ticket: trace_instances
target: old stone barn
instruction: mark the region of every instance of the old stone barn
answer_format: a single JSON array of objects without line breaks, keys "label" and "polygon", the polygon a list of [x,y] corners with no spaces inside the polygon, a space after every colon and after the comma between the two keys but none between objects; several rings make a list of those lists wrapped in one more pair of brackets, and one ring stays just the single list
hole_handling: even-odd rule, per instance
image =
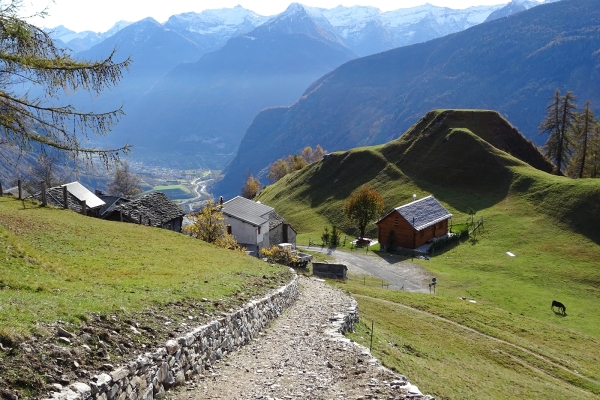
[{"label": "old stone barn", "polygon": [[453,216],[432,196],[426,197],[398,207],[392,210],[378,221],[376,223],[378,227],[378,239],[382,247],[389,248],[401,247],[415,249],[433,239],[447,234],[448,230],[448,220]]}]

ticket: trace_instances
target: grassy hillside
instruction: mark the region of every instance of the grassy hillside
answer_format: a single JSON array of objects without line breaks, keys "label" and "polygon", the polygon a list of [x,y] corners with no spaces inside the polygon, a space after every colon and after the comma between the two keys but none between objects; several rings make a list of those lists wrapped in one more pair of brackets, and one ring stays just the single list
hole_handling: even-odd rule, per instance
[{"label": "grassy hillside", "polygon": [[58,320],[84,325],[89,313],[134,313],[153,306],[205,298],[213,300],[222,299],[225,308],[242,301],[276,283],[288,272],[242,254],[221,249],[184,235],[169,231],[131,224],[113,222],[84,217],[67,210],[39,207],[38,203],[22,202],[10,197],[0,197],[0,341],[7,345],[38,331],[39,323],[52,323]]},{"label": "grassy hillside", "polygon": [[[510,130],[500,129],[492,140],[488,127],[503,121],[483,121],[499,115],[464,111],[453,114],[440,123],[441,112],[430,113],[399,139],[381,146],[362,148],[335,154],[268,187],[260,196],[261,201],[273,207],[299,229],[301,242],[319,237],[325,224],[333,223],[350,235],[357,233],[344,219],[341,211],[344,201],[353,189],[367,181],[381,193],[388,209],[411,201],[413,192],[420,198],[431,193],[454,214],[454,224],[465,222],[471,208],[484,218],[484,232],[428,260],[414,260],[438,279],[437,296],[389,291],[363,284],[363,279],[340,285],[355,294],[361,310],[362,322],[354,338],[368,346],[371,320],[375,322],[374,353],[388,365],[405,374],[424,391],[442,399],[526,398],[596,398],[600,393],[600,311],[596,306],[600,299],[600,271],[597,267],[600,256],[600,180],[572,180],[543,172],[491,144],[508,145],[513,152],[521,146],[520,155],[529,153],[528,142],[517,137],[505,142]],[[552,313],[550,306],[555,299],[567,304],[567,316]],[[477,303],[464,302],[460,297],[473,298]],[[509,258],[507,251],[517,256]]]}]

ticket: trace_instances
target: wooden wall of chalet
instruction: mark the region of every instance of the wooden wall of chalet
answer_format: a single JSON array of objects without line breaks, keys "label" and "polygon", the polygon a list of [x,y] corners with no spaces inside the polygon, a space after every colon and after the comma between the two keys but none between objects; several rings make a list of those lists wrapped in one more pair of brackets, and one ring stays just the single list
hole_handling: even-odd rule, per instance
[{"label": "wooden wall of chalet", "polygon": [[436,237],[441,236],[447,233],[448,225],[448,220],[442,221],[420,231],[416,231],[409,222],[404,219],[398,212],[394,211],[378,223],[378,240],[382,245],[387,246],[388,244],[390,231],[394,231],[396,239],[395,247],[416,248],[424,244],[428,241]]}]

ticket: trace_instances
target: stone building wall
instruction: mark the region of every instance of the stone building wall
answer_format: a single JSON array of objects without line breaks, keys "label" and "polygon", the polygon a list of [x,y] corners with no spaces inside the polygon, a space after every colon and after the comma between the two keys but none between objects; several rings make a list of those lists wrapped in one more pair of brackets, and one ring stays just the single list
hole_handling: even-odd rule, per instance
[{"label": "stone building wall", "polygon": [[[165,346],[139,356],[135,359],[109,373],[102,373],[93,377],[89,382],[79,382],[72,384],[58,392],[54,392],[49,399],[59,400],[148,400],[162,397],[165,391],[172,387],[182,384],[194,375],[202,372],[227,354],[248,343],[263,328],[272,320],[276,318],[299,297],[298,279],[296,274],[291,282],[268,295],[260,299],[248,303],[236,311],[227,313],[205,325],[201,326],[174,340],[167,341]],[[343,318],[343,327],[348,326],[347,318]]]}]

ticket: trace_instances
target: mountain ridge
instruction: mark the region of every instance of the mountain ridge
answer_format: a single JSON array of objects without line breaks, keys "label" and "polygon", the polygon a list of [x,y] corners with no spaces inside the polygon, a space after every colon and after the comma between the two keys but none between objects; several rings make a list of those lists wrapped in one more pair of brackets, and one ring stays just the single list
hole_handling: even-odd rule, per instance
[{"label": "mountain ridge", "polygon": [[[537,128],[544,115],[548,99],[557,87],[563,90],[571,90],[594,104],[600,100],[592,88],[600,86],[597,63],[598,56],[596,43],[600,40],[600,8],[592,0],[565,0],[555,3],[541,5],[515,15],[472,27],[467,30],[419,44],[404,47],[350,61],[314,82],[293,106],[283,109],[265,110],[257,115],[240,145],[238,153],[226,169],[226,178],[216,186],[215,193],[231,195],[239,186],[248,170],[256,175],[277,158],[297,152],[310,143],[318,143],[327,150],[334,151],[360,146],[386,142],[398,137],[428,111],[439,108],[471,108],[496,110],[509,117],[514,125],[529,138],[539,142]],[[261,150],[270,156],[261,163],[248,155]]]}]

